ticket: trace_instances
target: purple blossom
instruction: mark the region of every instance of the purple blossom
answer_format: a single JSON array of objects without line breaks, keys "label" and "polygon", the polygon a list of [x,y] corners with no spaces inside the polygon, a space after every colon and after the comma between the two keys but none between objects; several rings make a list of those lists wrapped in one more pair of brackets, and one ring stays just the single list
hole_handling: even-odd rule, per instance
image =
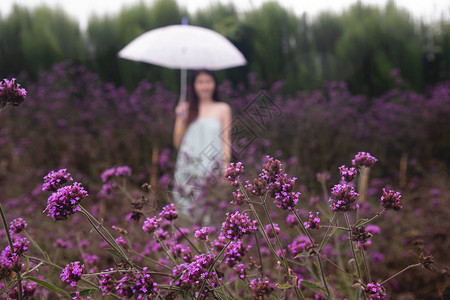
[{"label": "purple blossom", "polygon": [[318,224],[320,223],[319,212],[316,212],[316,216],[313,215],[312,212],[309,212],[309,220],[306,222],[304,222],[305,227],[308,228],[315,229],[319,229],[320,225]]},{"label": "purple blossom", "polygon": [[231,216],[230,213],[226,213],[227,218],[222,224],[222,234],[227,238],[231,240],[237,240],[242,238],[246,234],[251,234],[257,230],[256,225],[256,220],[251,220],[246,213],[241,213],[237,211],[233,214]]},{"label": "purple blossom", "polygon": [[131,176],[132,172],[131,168],[128,166],[120,166],[116,168],[115,172],[115,176],[122,177]]},{"label": "purple blossom", "polygon": [[330,208],[334,211],[347,212],[352,211],[360,206],[356,203],[355,203],[359,195],[359,194],[354,191],[354,187],[350,185],[346,184],[338,184],[333,187],[331,191],[331,196],[329,200],[330,204]]},{"label": "purple blossom", "polygon": [[68,249],[72,248],[73,246],[72,242],[69,240],[66,241],[60,238],[58,238],[53,245],[53,247],[57,248]]},{"label": "purple blossom", "polygon": [[165,206],[164,206],[160,214],[159,215],[165,219],[171,221],[172,221],[178,218],[178,213],[175,208],[174,204],[170,204]]},{"label": "purple blossom", "polygon": [[299,200],[300,192],[287,192],[283,191],[279,193],[276,193],[274,202],[277,206],[277,207],[282,209],[285,210],[293,211]]},{"label": "purple blossom", "polygon": [[66,183],[73,180],[70,173],[67,172],[67,169],[61,169],[57,171],[52,171],[47,174],[44,178],[44,182],[42,187],[42,191],[52,191],[54,192],[61,187]]},{"label": "purple blossom", "polygon": [[259,177],[263,179],[266,183],[268,185],[273,182],[275,182],[278,178],[283,172],[281,163],[278,159],[274,159],[274,158],[267,155],[266,158],[266,162],[263,166],[262,173],[259,174]]},{"label": "purple blossom", "polygon": [[114,291],[115,287],[114,279],[111,273],[109,273],[115,270],[113,268],[109,268],[102,271],[103,274],[98,275],[100,276],[99,284],[99,288],[102,292],[102,296],[104,296],[108,295]]},{"label": "purple blossom", "polygon": [[112,168],[105,170],[101,175],[101,179],[103,183],[105,183],[109,181],[115,176],[116,172],[116,168]]},{"label": "purple blossom", "polygon": [[237,186],[238,186],[238,179],[241,174],[243,174],[244,170],[244,166],[241,161],[236,163],[231,163],[229,168],[226,169],[225,176],[231,183],[232,185]]},{"label": "purple blossom", "polygon": [[[278,224],[274,223],[273,222],[273,229],[272,226],[271,224],[266,225],[265,227],[265,231],[267,235],[270,238],[274,238],[276,234],[274,233],[278,234],[280,233],[280,229]],[[275,229],[275,232],[272,230]]]},{"label": "purple blossom", "polygon": [[[32,299],[35,294],[37,286],[37,283],[33,282],[28,283],[26,282],[22,281],[22,299]],[[9,291],[8,295],[10,299],[20,299],[19,294],[19,290],[17,285],[15,285],[14,288]]]},{"label": "purple blossom", "polygon": [[377,160],[376,158],[370,155],[370,153],[363,152],[359,152],[352,161],[352,165],[357,168],[365,167],[369,167],[369,168],[373,166]]},{"label": "purple blossom", "polygon": [[376,234],[380,234],[380,227],[376,225],[369,225],[366,227],[366,231],[369,232],[374,235]]},{"label": "purple blossom", "polygon": [[239,240],[230,243],[225,252],[225,262],[228,266],[232,267],[237,264],[236,263],[240,262],[246,253],[250,250],[251,246],[247,246],[247,247],[244,246],[241,240]]},{"label": "purple blossom", "polygon": [[305,252],[307,247],[310,246],[311,246],[311,242],[309,240],[306,236],[299,236],[295,238],[292,243],[288,245],[288,249],[294,259],[298,254]]},{"label": "purple blossom", "polygon": [[23,239],[19,239],[13,240],[13,245],[14,251],[16,254],[21,255],[28,250],[29,242],[26,238],[21,238]]},{"label": "purple blossom", "polygon": [[238,275],[240,279],[244,280],[246,277],[246,269],[249,267],[244,264],[240,263],[233,267],[233,269]]},{"label": "purple blossom", "polygon": [[10,222],[9,231],[11,235],[17,234],[19,233],[26,228],[27,228],[27,223],[22,219],[24,218],[17,218]]},{"label": "purple blossom", "polygon": [[286,217],[286,221],[289,227],[292,227],[296,225],[297,223],[298,225],[298,220],[295,215],[291,214],[290,214]]},{"label": "purple blossom", "polygon": [[159,227],[161,223],[162,219],[156,216],[155,216],[151,218],[148,217],[144,222],[142,229],[146,232],[150,233],[151,234],[155,232]]},{"label": "purple blossom", "polygon": [[60,275],[62,281],[65,282],[69,283],[71,286],[75,287],[80,279],[83,272],[84,266],[84,264],[80,265],[80,261],[76,261],[68,264],[63,270]]},{"label": "purple blossom", "polygon": [[208,236],[210,232],[210,228],[208,227],[204,227],[200,229],[196,231],[195,231],[194,235],[195,237],[195,241],[206,240],[204,241],[209,241]]},{"label": "purple blossom", "polygon": [[10,247],[8,246],[1,252],[0,257],[0,280],[5,279],[3,278],[8,278],[9,276],[12,272],[16,272],[17,273],[22,271],[24,265],[20,262],[20,258],[19,254],[15,253],[12,253]]},{"label": "purple blossom", "polygon": [[173,283],[173,284],[187,290],[197,290],[201,287],[203,280],[209,280],[213,286],[217,286],[218,283],[216,278],[217,274],[214,272],[207,272],[212,263],[213,263],[214,259],[210,254],[202,254],[194,257],[190,263],[184,263],[173,268],[173,277],[179,279]]},{"label": "purple blossom", "polygon": [[372,300],[385,299],[386,295],[385,290],[380,284],[381,283],[368,283],[366,287],[363,290],[369,298],[367,299]]},{"label": "purple blossom", "polygon": [[128,243],[123,236],[119,236],[119,237],[115,239],[116,243],[121,246],[121,247],[126,248],[128,247]]},{"label": "purple blossom", "polygon": [[5,78],[0,83],[0,109],[8,105],[17,106],[21,104],[25,99],[27,94],[26,90],[20,87],[20,84],[16,83],[15,77],[10,80]]},{"label": "purple blossom", "polygon": [[270,284],[268,278],[260,279],[262,278],[255,278],[250,281],[250,287],[253,292],[253,295],[254,299],[261,299],[271,294],[274,290],[274,288],[272,284]]},{"label": "purple blossom", "polygon": [[240,205],[249,200],[245,195],[245,194],[242,193],[240,189],[237,189],[236,192],[232,192],[234,200],[231,201],[231,204],[238,205]]},{"label": "purple blossom", "polygon": [[338,169],[340,170],[341,178],[344,181],[349,182],[353,181],[356,177],[357,175],[357,171],[354,167],[348,168],[344,165],[343,165]]},{"label": "purple blossom", "polygon": [[88,196],[87,191],[82,187],[80,183],[74,182],[73,185],[62,187],[60,188],[49,197],[47,202],[47,206],[44,212],[47,211],[47,216],[51,217],[55,220],[65,220],[70,215],[80,210],[78,205],[81,201],[83,199]]},{"label": "purple blossom", "polygon": [[383,187],[383,195],[381,198],[381,203],[383,207],[387,210],[391,209],[398,210],[402,208],[404,206],[400,203],[401,195],[401,194],[392,190],[387,191]]}]

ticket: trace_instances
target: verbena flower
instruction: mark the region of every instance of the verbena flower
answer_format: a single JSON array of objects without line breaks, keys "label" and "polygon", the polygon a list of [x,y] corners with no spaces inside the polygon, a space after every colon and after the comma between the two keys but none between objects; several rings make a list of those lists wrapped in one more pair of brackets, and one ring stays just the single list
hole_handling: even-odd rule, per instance
[{"label": "verbena flower", "polygon": [[286,222],[290,228],[291,227],[292,227],[296,225],[297,223],[298,225],[298,220],[295,215],[291,214],[289,214],[289,216],[288,214],[286,218]]},{"label": "verbena flower", "polygon": [[282,209],[285,210],[293,211],[299,200],[300,192],[289,192],[281,191],[280,193],[276,193],[274,202],[277,206],[277,207]]},{"label": "verbena flower", "polygon": [[[32,282],[28,283],[29,282],[22,281],[22,299],[32,299],[35,294],[37,286],[37,283]],[[19,294],[19,290],[17,285],[15,285],[8,293],[9,299],[20,299]]]},{"label": "verbena flower", "polygon": [[47,174],[44,178],[44,182],[43,184],[42,191],[56,191],[66,183],[73,180],[70,173],[67,172],[67,169],[61,169],[57,171],[52,171]]},{"label": "verbena flower", "polygon": [[242,238],[246,234],[251,234],[257,230],[256,225],[257,220],[251,220],[246,213],[235,212],[234,214],[226,213],[227,218],[222,224],[222,234],[227,238],[231,240],[237,240]]},{"label": "verbena flower", "polygon": [[266,157],[266,162],[263,166],[262,173],[259,174],[259,177],[266,181],[267,185],[277,180],[278,177],[283,173],[282,166],[281,162],[277,159],[272,158],[268,154]]},{"label": "verbena flower", "polygon": [[368,283],[366,287],[363,290],[369,298],[368,299],[372,300],[385,299],[386,295],[385,290],[380,284],[381,283],[376,283],[370,282],[372,283]]},{"label": "verbena flower", "polygon": [[142,229],[146,232],[150,233],[151,234],[155,232],[159,227],[161,223],[162,219],[156,216],[155,216],[151,218],[148,217],[144,222]]},{"label": "verbena flower", "polygon": [[304,222],[305,227],[308,228],[315,229],[319,229],[320,225],[318,224],[320,223],[319,212],[316,212],[316,216],[313,215],[312,212],[309,212],[309,217],[308,221]]},{"label": "verbena flower", "polygon": [[66,241],[60,238],[59,238],[54,242],[53,247],[57,248],[68,249],[72,248],[73,246],[72,242],[68,240]]},{"label": "verbena flower", "polygon": [[260,279],[262,278],[255,278],[250,281],[250,287],[253,292],[253,295],[254,299],[262,299],[271,294],[274,290],[274,288],[272,284],[270,284],[268,278]]},{"label": "verbena flower", "polygon": [[62,281],[65,282],[69,283],[71,286],[75,287],[80,279],[83,272],[84,266],[84,264],[80,265],[80,261],[76,261],[68,264],[63,270],[60,275]]},{"label": "verbena flower", "polygon": [[[273,238],[275,237],[275,233],[277,234],[281,233],[280,232],[279,224],[273,223],[273,229],[271,224],[268,224],[265,226],[265,230],[266,234],[269,238]],[[275,228],[275,232],[274,231]]]},{"label": "verbena flower", "polygon": [[292,243],[288,245],[289,254],[290,252],[293,258],[294,257],[301,253],[305,252],[308,247],[311,246],[311,242],[309,241],[308,237],[304,236],[299,236],[295,238]]},{"label": "verbena flower", "polygon": [[47,211],[47,216],[51,217],[55,220],[65,220],[70,215],[80,210],[79,206],[78,206],[82,199],[88,196],[87,191],[82,187],[80,183],[75,182],[71,185],[60,188],[49,197],[47,202],[47,206],[44,212]]},{"label": "verbena flower", "polygon": [[165,206],[164,206],[160,214],[159,215],[167,220],[172,221],[178,218],[178,214],[173,203]]},{"label": "verbena flower", "polygon": [[372,167],[375,163],[377,160],[376,158],[370,155],[370,153],[362,152],[358,152],[355,157],[352,161],[352,165],[357,168],[366,167]]},{"label": "verbena flower", "polygon": [[81,295],[79,291],[77,291],[74,293],[74,297],[73,295],[72,300],[89,300],[91,299],[90,296],[85,296]]},{"label": "verbena flower", "polygon": [[23,239],[19,239],[13,240],[13,244],[14,252],[19,255],[21,255],[28,250],[29,243],[31,243],[25,238],[21,238]]},{"label": "verbena flower", "polygon": [[[104,273],[99,275],[100,278],[99,283],[99,289],[101,290],[102,296],[105,296],[110,294],[114,292],[115,286],[113,275],[110,273]],[[114,270],[113,268],[109,268],[102,271],[103,272],[110,272]]]},{"label": "verbena flower", "polygon": [[357,175],[357,171],[354,167],[348,168],[344,165],[343,165],[339,167],[341,178],[344,181],[349,182],[353,181],[356,177]]},{"label": "verbena flower", "polygon": [[130,176],[131,176],[132,172],[132,169],[128,166],[120,166],[115,169],[115,176],[121,177]]},{"label": "verbena flower", "polygon": [[0,109],[8,105],[17,106],[21,104],[25,100],[27,93],[25,89],[20,87],[20,84],[16,83],[15,77],[10,80],[5,78],[0,83]]},{"label": "verbena flower", "polygon": [[0,257],[0,280],[5,279],[3,278],[8,278],[12,272],[17,272],[15,273],[21,272],[24,266],[23,263],[21,263],[19,254],[16,253],[12,253],[11,250],[9,246],[8,246],[1,252]]},{"label": "verbena flower", "polygon": [[27,223],[22,219],[24,218],[17,218],[10,222],[9,231],[11,235],[14,235],[19,233],[26,228],[27,228]]},{"label": "verbena flower", "polygon": [[206,240],[204,241],[209,241],[208,236],[210,232],[210,228],[208,227],[204,227],[200,229],[196,231],[195,231],[194,235],[195,237],[195,241]]},{"label": "verbena flower", "polygon": [[109,181],[115,176],[116,172],[116,168],[110,168],[102,172],[101,177],[102,182],[105,183]]},{"label": "verbena flower", "polygon": [[238,205],[240,205],[250,200],[242,193],[240,189],[237,189],[236,192],[232,192],[234,200],[231,201],[231,204]]},{"label": "verbena flower", "polygon": [[329,200],[330,204],[330,208],[334,211],[344,212],[348,212],[354,210],[360,206],[356,203],[355,203],[359,195],[359,194],[354,191],[354,187],[350,185],[346,184],[337,184],[332,188],[331,193],[332,194]]},{"label": "verbena flower", "polygon": [[383,187],[383,195],[381,198],[381,203],[383,207],[387,210],[392,209],[396,210],[400,210],[403,206],[400,202],[401,196],[401,194],[392,190],[387,191]]},{"label": "verbena flower", "polygon": [[225,263],[230,267],[232,267],[242,260],[242,259],[245,255],[251,248],[251,246],[244,246],[241,240],[239,240],[230,243],[225,252]]},{"label": "verbena flower", "polygon": [[244,280],[246,277],[246,269],[249,267],[244,264],[240,263],[242,264],[238,264],[232,268],[236,272],[240,279]]},{"label": "verbena flower", "polygon": [[237,186],[238,186],[238,179],[241,174],[243,174],[244,170],[244,166],[241,161],[236,163],[231,163],[229,168],[226,169],[225,176],[231,183],[232,185]]}]

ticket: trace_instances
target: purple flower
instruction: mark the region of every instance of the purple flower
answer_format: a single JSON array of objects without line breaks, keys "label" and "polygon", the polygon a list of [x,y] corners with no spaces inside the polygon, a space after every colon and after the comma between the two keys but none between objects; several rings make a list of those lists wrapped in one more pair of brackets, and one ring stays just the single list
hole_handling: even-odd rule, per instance
[{"label": "purple flower", "polygon": [[372,167],[375,163],[377,160],[376,158],[370,155],[370,153],[363,152],[359,152],[352,161],[352,165],[357,168],[366,167]]},{"label": "purple flower", "polygon": [[16,254],[21,255],[26,251],[28,250],[29,242],[26,238],[21,238],[23,239],[17,239],[13,241],[13,245],[14,251]]},{"label": "purple flower", "polygon": [[356,177],[357,175],[357,171],[354,167],[348,168],[344,165],[343,164],[340,168],[339,166],[340,173],[343,181],[349,182],[353,181]]},{"label": "purple flower", "polygon": [[156,216],[155,216],[151,218],[148,217],[144,222],[144,224],[142,228],[145,232],[147,232],[151,234],[155,232],[159,227],[161,223],[162,219]]},{"label": "purple flower", "polygon": [[196,231],[195,231],[194,235],[195,237],[195,241],[204,240],[209,241],[208,238],[208,236],[210,232],[210,228],[208,227],[204,227],[200,229]]},{"label": "purple flower", "polygon": [[331,193],[332,194],[329,200],[330,204],[330,208],[334,211],[347,212],[352,211],[360,206],[356,203],[355,203],[359,195],[359,194],[354,191],[354,187],[350,185],[346,184],[338,184],[333,187]]},{"label": "purple flower", "polygon": [[246,278],[246,269],[249,267],[245,265],[241,263],[242,264],[237,264],[237,265],[233,267],[234,271],[238,274],[239,278],[243,280]]},{"label": "purple flower", "polygon": [[20,262],[20,258],[18,253],[12,253],[11,250],[9,246],[8,246],[1,252],[0,257],[0,280],[5,279],[3,278],[8,278],[9,276],[12,272],[17,272],[15,273],[21,272],[22,269],[24,265]]},{"label": "purple flower", "polygon": [[280,193],[276,193],[274,203],[276,203],[277,207],[282,209],[285,210],[293,211],[299,200],[300,192],[289,192],[281,191]]},{"label": "purple flower", "polygon": [[273,238],[275,237],[275,233],[277,234],[281,233],[280,232],[280,229],[278,224],[274,223],[273,222],[273,226],[275,230],[275,232],[274,231],[271,224],[266,225],[265,227],[265,231],[267,235],[269,238]]},{"label": "purple flower", "polygon": [[380,234],[380,230],[379,226],[375,225],[369,225],[366,227],[366,231],[369,232],[374,235],[375,234]]},{"label": "purple flower", "polygon": [[311,211],[310,213],[309,211],[309,220],[306,222],[304,222],[305,227],[308,228],[315,229],[319,229],[320,225],[318,224],[320,223],[319,212],[316,212],[316,216],[315,218]]},{"label": "purple flower", "polygon": [[383,188],[383,195],[381,198],[381,203],[383,207],[387,210],[391,209],[398,210],[402,208],[403,206],[400,202],[401,194],[392,190],[387,191],[386,193],[386,189]]},{"label": "purple flower", "polygon": [[99,283],[99,288],[102,292],[102,296],[104,296],[108,295],[113,292],[115,288],[114,279],[111,273],[108,273],[114,270],[115,269],[112,268],[101,271],[104,273],[99,275],[100,278]]},{"label": "purple flower", "polygon": [[293,257],[294,257],[301,253],[305,251],[307,247],[311,246],[311,242],[309,240],[306,236],[299,236],[295,238],[292,243],[288,245],[288,249],[292,256]]},{"label": "purple flower", "polygon": [[121,177],[130,176],[131,176],[132,172],[131,168],[128,166],[120,166],[116,168],[115,172],[115,176]]},{"label": "purple flower", "polygon": [[178,215],[177,210],[176,212],[174,204],[171,204],[164,206],[160,214],[159,215],[167,220],[171,221],[177,219]]},{"label": "purple flower", "polygon": [[116,168],[112,168],[105,170],[101,175],[101,181],[105,183],[109,181],[115,176],[116,172]]},{"label": "purple flower", "polygon": [[230,215],[230,213],[226,213],[227,218],[222,224],[222,234],[227,238],[231,240],[237,240],[242,238],[246,234],[251,234],[257,230],[256,225],[256,220],[251,220],[246,213],[241,213],[237,211],[234,214]]},{"label": "purple flower", "polygon": [[297,223],[298,225],[298,220],[295,215],[291,214],[290,214],[286,217],[286,221],[289,227],[292,227],[296,225]]},{"label": "purple flower", "polygon": [[238,186],[238,179],[239,175],[243,174],[244,170],[244,166],[241,161],[236,163],[231,163],[229,168],[226,169],[225,176],[234,186]]},{"label": "purple flower", "polygon": [[[38,284],[33,282],[29,283],[22,281],[22,299],[33,299],[33,297],[36,291],[37,285]],[[18,286],[16,285],[15,284],[14,288],[9,291],[8,295],[10,299],[20,299],[19,294]]]},{"label": "purple flower", "polygon": [[66,241],[60,238],[58,238],[53,245],[53,247],[57,248],[68,249],[72,248],[73,246],[72,242],[68,240]]},{"label": "purple flower", "polygon": [[63,270],[60,275],[62,281],[65,282],[69,283],[69,284],[74,287],[78,284],[77,283],[81,278],[82,272],[83,274],[84,264],[82,265],[81,266],[79,261],[75,261],[68,264]]},{"label": "purple flower", "polygon": [[70,215],[80,210],[78,205],[81,201],[83,199],[88,196],[87,191],[82,187],[80,183],[75,182],[73,185],[62,187],[60,188],[49,197],[47,202],[47,206],[44,212],[47,211],[47,216],[51,217],[55,220],[65,220]]},{"label": "purple flower", "polygon": [[281,175],[283,171],[282,169],[282,165],[280,161],[271,157],[268,154],[266,157],[266,162],[263,166],[262,173],[259,174],[259,177],[263,179],[267,184],[269,184],[277,180],[277,178]]},{"label": "purple flower", "polygon": [[57,189],[61,187],[66,183],[73,180],[70,173],[67,172],[67,169],[61,169],[57,171],[52,171],[47,174],[44,178],[44,183],[42,189],[42,191],[57,191]]},{"label": "purple flower", "polygon": [[255,278],[250,281],[250,287],[253,292],[253,295],[254,299],[261,299],[265,296],[269,295],[274,291],[274,287],[270,284],[268,278],[264,278],[263,280],[260,278]]},{"label": "purple flower", "polygon": [[27,223],[22,219],[24,218],[17,218],[10,222],[9,231],[11,235],[17,234],[27,227]]},{"label": "purple flower", "polygon": [[241,240],[237,240],[239,241],[231,242],[229,245],[226,250],[225,255],[225,262],[228,266],[233,267],[236,263],[241,261],[245,254],[250,250],[251,246],[246,247],[243,245]]},{"label": "purple flower", "polygon": [[369,298],[368,299],[372,300],[385,299],[386,295],[385,290],[380,284],[381,283],[368,283],[366,287],[363,290]]},{"label": "purple flower", "polygon": [[236,192],[231,193],[233,194],[234,200],[231,201],[231,204],[238,205],[240,205],[249,200],[245,195],[245,194],[242,193],[240,189],[237,189]]},{"label": "purple flower", "polygon": [[116,243],[121,246],[121,247],[126,248],[128,247],[128,243],[123,236],[119,236],[119,237],[115,239]]},{"label": "purple flower", "polygon": [[20,88],[20,84],[16,83],[15,77],[10,80],[5,78],[0,83],[0,109],[8,105],[17,106],[21,104],[25,100],[27,93],[26,89]]}]

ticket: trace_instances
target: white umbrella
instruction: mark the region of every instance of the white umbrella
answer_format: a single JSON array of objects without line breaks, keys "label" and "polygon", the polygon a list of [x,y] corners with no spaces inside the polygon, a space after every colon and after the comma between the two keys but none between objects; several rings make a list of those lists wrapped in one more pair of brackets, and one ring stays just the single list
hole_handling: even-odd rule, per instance
[{"label": "white umbrella", "polygon": [[152,30],[142,34],[135,39],[119,52],[119,57],[131,60],[145,62],[165,67],[181,69],[181,90],[182,100],[185,100],[186,88],[186,69],[203,69],[216,70],[246,65],[246,60],[242,54],[230,41],[215,31],[201,27],[189,25],[171,25]]}]

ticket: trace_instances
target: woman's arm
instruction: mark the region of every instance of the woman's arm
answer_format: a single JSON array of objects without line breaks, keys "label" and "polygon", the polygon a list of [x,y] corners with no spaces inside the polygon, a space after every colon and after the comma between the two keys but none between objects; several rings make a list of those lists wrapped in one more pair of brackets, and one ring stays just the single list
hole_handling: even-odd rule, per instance
[{"label": "woman's arm", "polygon": [[185,102],[179,102],[175,110],[176,114],[176,118],[174,127],[173,140],[174,145],[177,149],[179,148],[184,134],[186,129],[186,125],[188,113],[188,104]]},{"label": "woman's arm", "polygon": [[231,158],[231,129],[232,113],[231,108],[228,104],[224,104],[223,109],[221,121],[222,121],[223,135],[223,142],[224,164],[224,173],[227,167],[229,167]]}]

